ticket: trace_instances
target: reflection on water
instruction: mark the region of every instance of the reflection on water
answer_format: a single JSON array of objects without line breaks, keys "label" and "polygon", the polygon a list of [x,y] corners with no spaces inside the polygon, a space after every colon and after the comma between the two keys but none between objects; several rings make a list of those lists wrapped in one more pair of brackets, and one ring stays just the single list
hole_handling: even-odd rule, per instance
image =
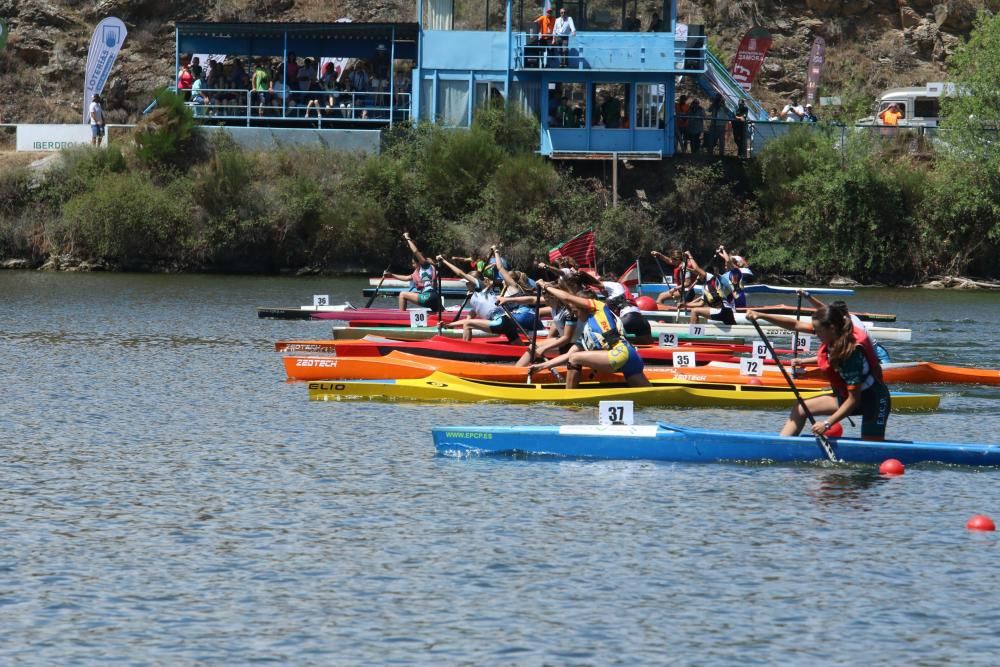
[{"label": "reflection on water", "polygon": [[[0,356],[5,372],[0,414],[0,611],[5,629],[0,658],[5,663],[87,663],[240,664],[261,660],[287,664],[664,664],[859,664],[871,660],[874,645],[881,663],[971,664],[992,660],[998,644],[988,630],[1000,616],[1000,604],[983,585],[995,574],[994,535],[969,535],[963,525],[974,512],[1000,515],[998,472],[918,465],[899,478],[882,479],[869,467],[710,465],[435,456],[429,428],[444,424],[591,423],[594,408],[308,401],[304,384],[286,384],[274,340],[325,338],[330,323],[257,320],[255,306],[301,306],[315,294],[354,300],[366,281],[212,276],[73,275],[0,272]],[[868,289],[850,301],[859,310],[898,312],[901,326],[914,327],[914,344],[892,346],[896,357],[1000,368],[993,332],[1000,320],[1000,295]],[[893,437],[998,442],[1000,388],[934,387],[945,391],[940,412],[891,416]],[[641,408],[636,419],[736,430],[774,431],[783,423],[785,410]]]}]

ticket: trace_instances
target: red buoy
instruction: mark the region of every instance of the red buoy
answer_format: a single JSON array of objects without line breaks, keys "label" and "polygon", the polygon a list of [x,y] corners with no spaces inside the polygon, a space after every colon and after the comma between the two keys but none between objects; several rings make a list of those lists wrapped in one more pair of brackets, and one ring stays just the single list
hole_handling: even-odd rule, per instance
[{"label": "red buoy", "polygon": [[898,459],[887,459],[880,465],[879,472],[880,474],[888,476],[896,476],[903,475],[905,471],[904,465]]},{"label": "red buoy", "polygon": [[996,527],[994,521],[989,517],[985,515],[975,515],[969,519],[966,525],[966,529],[974,531],[995,531]]},{"label": "red buoy", "polygon": [[641,296],[635,299],[636,305],[643,311],[658,311],[658,306],[655,300],[647,296]]},{"label": "red buoy", "polygon": [[843,436],[844,432],[842,424],[838,422],[838,423],[833,424],[830,428],[825,431],[824,435],[829,438],[839,438]]}]

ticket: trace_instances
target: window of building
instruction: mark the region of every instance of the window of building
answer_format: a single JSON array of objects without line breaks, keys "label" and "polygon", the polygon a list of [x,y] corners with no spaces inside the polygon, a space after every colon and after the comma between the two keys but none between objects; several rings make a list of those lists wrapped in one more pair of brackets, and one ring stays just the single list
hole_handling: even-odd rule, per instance
[{"label": "window of building", "polygon": [[636,128],[653,129],[661,128],[664,116],[665,94],[665,84],[639,83],[636,87]]},{"label": "window of building", "polygon": [[444,127],[469,127],[469,80],[438,80],[437,118]]},{"label": "window of building", "polygon": [[579,128],[585,126],[586,118],[586,84],[582,82],[549,83],[548,116],[549,126],[555,128]]},{"label": "window of building", "polygon": [[474,107],[478,109],[486,106],[490,100],[497,102],[502,106],[505,98],[504,91],[505,85],[503,81],[477,81],[475,87],[475,100]]},{"label": "window of building", "polygon": [[631,115],[629,109],[630,91],[631,85],[626,83],[595,83],[593,89],[593,98],[592,102],[594,111],[592,122],[592,127],[602,127],[608,129],[615,129],[628,128]]},{"label": "window of building", "polygon": [[433,106],[434,81],[433,77],[425,77],[420,82],[419,116],[422,121],[434,121]]},{"label": "window of building", "polygon": [[513,81],[511,87],[511,102],[525,113],[533,115],[537,120],[541,121],[541,91],[539,82],[527,81]]}]

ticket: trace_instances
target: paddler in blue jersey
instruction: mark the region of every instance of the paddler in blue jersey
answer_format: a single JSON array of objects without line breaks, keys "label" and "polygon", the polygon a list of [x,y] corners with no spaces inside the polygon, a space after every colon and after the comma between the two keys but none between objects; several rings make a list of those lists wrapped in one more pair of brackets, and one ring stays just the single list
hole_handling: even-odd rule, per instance
[{"label": "paddler in blue jersey", "polygon": [[465,281],[469,292],[468,305],[472,316],[446,324],[447,328],[462,328],[463,340],[471,341],[473,329],[506,336],[509,342],[519,341],[519,331],[513,319],[502,307],[498,305],[492,282],[477,271],[465,272],[455,265],[439,255],[436,259],[441,262]]},{"label": "paddler in blue jersey", "polygon": [[708,273],[698,265],[689,252],[685,253],[695,274],[703,281],[702,295],[691,304],[691,323],[698,323],[702,318],[728,325],[736,325],[735,316],[736,302],[742,290],[742,280],[743,274],[731,256],[726,251],[723,245],[718,247],[716,254],[724,261],[725,267],[721,273],[716,274]]},{"label": "paddler in blue jersey", "polygon": [[[813,415],[831,415],[827,420],[813,424],[812,433],[823,435],[834,425],[849,416],[860,415],[862,419],[861,434],[864,440],[884,440],[887,422],[891,409],[890,393],[882,378],[882,370],[871,342],[863,328],[855,325],[844,302],[836,302],[828,306],[820,307],[813,313],[811,322],[798,320],[794,317],[759,313],[750,309],[747,314],[748,321],[765,320],[792,331],[815,334],[821,343],[816,362],[826,375],[834,390],[833,394],[807,399],[806,404]],[[800,433],[807,419],[800,404],[796,404],[781,432],[782,436],[794,436]]]},{"label": "paddler in blue jersey", "polygon": [[619,320],[605,303],[594,298],[594,292],[582,289],[578,295],[545,282],[539,281],[544,293],[551,294],[576,311],[579,322],[577,329],[578,337],[570,351],[546,362],[530,366],[530,373],[551,368],[565,363],[567,368],[566,388],[576,388],[579,383],[579,372],[584,367],[607,373],[622,372],[629,387],[651,386],[644,373],[644,364],[638,353],[626,338]]},{"label": "paddler in blue jersey", "polygon": [[437,274],[433,263],[421,253],[408,233],[404,233],[403,238],[407,243],[413,255],[411,261],[413,269],[413,273],[409,275],[395,274],[386,270],[382,276],[409,282],[409,291],[401,292],[398,301],[400,310],[406,310],[411,303],[423,308],[427,308],[433,311],[440,311],[442,306],[439,294],[435,285]]}]

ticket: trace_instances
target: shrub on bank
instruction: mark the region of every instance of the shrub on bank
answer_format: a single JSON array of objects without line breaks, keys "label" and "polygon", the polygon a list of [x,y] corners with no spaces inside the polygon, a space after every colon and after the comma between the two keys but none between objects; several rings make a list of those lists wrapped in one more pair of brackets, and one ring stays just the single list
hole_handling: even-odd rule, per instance
[{"label": "shrub on bank", "polygon": [[60,232],[63,244],[82,256],[104,258],[125,268],[140,267],[173,260],[179,257],[182,241],[188,233],[188,217],[191,201],[186,181],[175,181],[166,187],[156,186],[148,176],[140,173],[129,173],[99,181],[92,190],[75,196],[65,204]]}]

